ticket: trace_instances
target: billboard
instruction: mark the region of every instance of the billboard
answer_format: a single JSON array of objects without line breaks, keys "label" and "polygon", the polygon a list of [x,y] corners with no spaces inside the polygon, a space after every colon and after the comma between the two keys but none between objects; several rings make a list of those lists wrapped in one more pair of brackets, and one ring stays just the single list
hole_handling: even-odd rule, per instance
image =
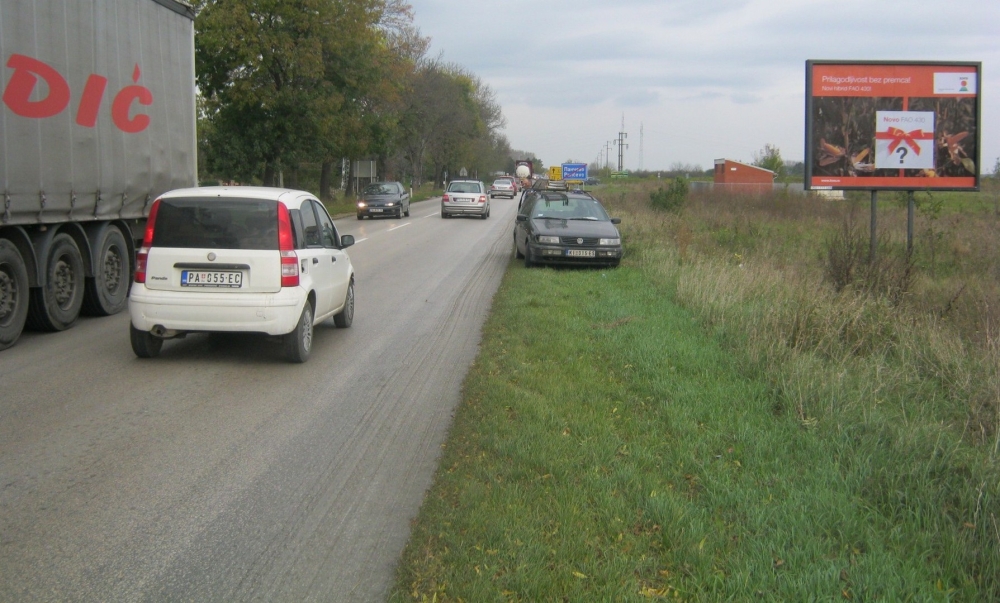
[{"label": "billboard", "polygon": [[981,96],[981,62],[929,62],[829,61],[810,60],[806,62],[806,105],[805,188],[815,190],[829,189],[892,190],[979,190]]}]

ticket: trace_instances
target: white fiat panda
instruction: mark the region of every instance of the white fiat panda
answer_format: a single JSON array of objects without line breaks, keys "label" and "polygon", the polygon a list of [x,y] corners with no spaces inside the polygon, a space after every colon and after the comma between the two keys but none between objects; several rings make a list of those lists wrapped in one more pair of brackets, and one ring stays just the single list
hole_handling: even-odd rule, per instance
[{"label": "white fiat panda", "polygon": [[340,235],[324,206],[309,192],[266,187],[204,187],[174,190],[163,195],[153,203],[147,221],[143,243],[137,254],[136,269],[129,299],[131,345],[137,357],[150,358],[158,355],[164,340],[196,332],[253,332],[281,337],[286,356],[292,362],[306,362],[312,348],[313,326],[332,316],[337,327],[350,327],[354,313],[354,270],[345,249],[355,243],[352,235]]}]

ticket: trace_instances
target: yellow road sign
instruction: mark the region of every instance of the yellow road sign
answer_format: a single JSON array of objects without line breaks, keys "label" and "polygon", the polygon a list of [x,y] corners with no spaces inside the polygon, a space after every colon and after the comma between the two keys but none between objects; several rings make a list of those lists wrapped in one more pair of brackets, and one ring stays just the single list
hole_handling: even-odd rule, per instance
[{"label": "yellow road sign", "polygon": [[557,181],[562,180],[562,166],[549,166],[549,180],[555,180]]}]

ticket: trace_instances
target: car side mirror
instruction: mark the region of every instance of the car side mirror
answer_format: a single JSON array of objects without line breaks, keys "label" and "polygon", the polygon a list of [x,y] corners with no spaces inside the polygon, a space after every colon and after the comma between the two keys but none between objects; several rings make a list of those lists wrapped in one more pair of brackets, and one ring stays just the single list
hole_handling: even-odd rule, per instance
[{"label": "car side mirror", "polygon": [[354,235],[341,235],[341,249],[353,246],[355,242]]},{"label": "car side mirror", "polygon": [[621,219],[619,218],[611,218],[611,223],[616,225],[621,223]]},{"label": "car side mirror", "polygon": [[527,215],[523,214],[518,214],[516,217],[516,221],[519,222],[523,222],[527,221],[528,217]]}]

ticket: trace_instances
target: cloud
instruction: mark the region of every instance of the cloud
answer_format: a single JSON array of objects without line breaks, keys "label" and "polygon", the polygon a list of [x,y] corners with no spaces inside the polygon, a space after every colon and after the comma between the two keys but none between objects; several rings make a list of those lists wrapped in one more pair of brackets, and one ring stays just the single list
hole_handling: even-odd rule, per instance
[{"label": "cloud", "polygon": [[[880,60],[976,60],[988,65],[1000,64],[1000,1],[968,0],[958,7],[962,17],[944,22],[940,0],[841,0],[835,4],[819,0],[554,0],[543,2],[511,0],[501,6],[480,0],[412,0],[417,27],[432,38],[432,51],[474,72],[495,91],[508,119],[507,135],[513,146],[538,154],[546,163],[597,156],[606,141],[617,136],[624,111],[631,144],[625,164],[638,167],[638,126],[644,123],[643,167],[664,167],[677,162],[711,165],[712,159],[730,155],[747,158],[766,143],[778,144],[786,158],[802,157],[805,61],[809,59]],[[983,78],[983,163],[991,165],[1000,152],[1000,85]]]}]

